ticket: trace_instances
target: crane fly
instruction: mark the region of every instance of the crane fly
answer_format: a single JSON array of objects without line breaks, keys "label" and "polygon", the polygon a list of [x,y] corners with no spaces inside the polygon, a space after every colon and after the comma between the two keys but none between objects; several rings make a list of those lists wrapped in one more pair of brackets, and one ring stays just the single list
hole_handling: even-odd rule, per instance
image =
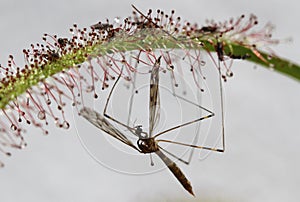
[{"label": "crane fly", "polygon": [[[170,128],[156,134],[153,134],[153,130],[160,117],[160,107],[159,84],[160,57],[156,59],[156,60],[151,72],[150,79],[150,87],[149,91],[150,95],[149,102],[149,131],[148,133],[143,130],[141,125],[131,127],[127,124],[125,124],[118,120],[107,114],[107,107],[115,87],[121,76],[120,74],[113,86],[108,96],[104,109],[103,115],[87,107],[83,107],[80,111],[80,115],[87,119],[91,123],[103,131],[139,152],[146,154],[150,154],[155,153],[164,163],[187,191],[194,196],[193,190],[190,182],[175,162],[165,155],[164,152],[182,162],[187,164],[190,163],[179,158],[170,152],[159,146],[159,142],[163,142],[196,148],[220,152],[224,152],[224,148],[220,149],[201,146],[168,140],[162,139],[155,139],[158,137],[168,132],[209,118],[214,116],[214,113],[200,106],[197,107],[206,110],[209,114],[176,126]],[[124,127],[135,136],[138,138],[136,145],[131,141],[119,130],[112,124],[109,120],[114,122]],[[180,97],[179,98],[184,100],[184,98]]]}]

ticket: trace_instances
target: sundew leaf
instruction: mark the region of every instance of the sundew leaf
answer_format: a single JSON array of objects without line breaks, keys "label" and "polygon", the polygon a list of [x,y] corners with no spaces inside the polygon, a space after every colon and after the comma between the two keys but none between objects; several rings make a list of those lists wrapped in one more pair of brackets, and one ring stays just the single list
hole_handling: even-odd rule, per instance
[{"label": "sundew leaf", "polygon": [[[66,103],[71,103],[77,110],[84,100],[83,93],[91,93],[96,99],[98,95],[95,83],[100,82],[103,90],[109,86],[109,82],[119,75],[124,79],[130,82],[133,78],[132,74],[139,73],[135,64],[142,64],[151,69],[156,58],[162,55],[162,63],[165,71],[171,71],[175,68],[177,62],[169,56],[175,51],[180,50],[184,53],[181,57],[187,61],[192,74],[205,63],[199,56],[203,53],[207,53],[221,73],[224,81],[232,75],[230,62],[238,59],[246,60],[274,70],[299,81],[300,77],[300,66],[271,53],[263,52],[264,48],[268,48],[272,45],[280,43],[279,41],[271,38],[272,25],[268,24],[260,30],[256,30],[257,18],[253,15],[247,17],[243,15],[234,20],[230,20],[223,23],[211,21],[205,26],[200,27],[196,24],[184,21],[179,17],[175,17],[173,10],[169,15],[159,10],[154,14],[150,9],[146,15],[134,8],[135,12],[121,23],[100,22],[88,28],[79,29],[75,23],[70,30],[72,36],[68,38],[61,38],[57,36],[45,34],[43,38],[44,43],[33,44],[27,49],[23,50],[25,64],[22,68],[15,64],[13,56],[9,56],[8,66],[0,66],[0,70],[2,74],[0,88],[0,151],[8,156],[11,154],[4,149],[10,147],[19,149],[23,148],[26,144],[22,135],[24,131],[24,123],[40,128],[44,134],[49,134],[45,128],[49,120],[53,120],[58,127],[68,129],[70,125],[64,116]],[[220,62],[221,66],[217,64],[216,59]],[[83,71],[89,75],[84,76]]]}]

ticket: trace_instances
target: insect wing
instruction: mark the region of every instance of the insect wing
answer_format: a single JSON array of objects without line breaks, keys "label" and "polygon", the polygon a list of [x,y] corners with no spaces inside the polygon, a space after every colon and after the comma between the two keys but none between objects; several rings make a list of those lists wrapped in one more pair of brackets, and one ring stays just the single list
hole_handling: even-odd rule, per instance
[{"label": "insect wing", "polygon": [[82,116],[91,123],[95,126],[108,134],[124,143],[133,148],[139,151],[135,145],[124,135],[116,128],[103,117],[102,115],[95,111],[89,108],[85,107],[80,110],[80,115]]},{"label": "insect wing", "polygon": [[159,71],[161,55],[156,61],[151,72],[150,85],[150,91],[149,110],[149,133],[150,137],[151,137],[153,130],[155,126],[159,121],[160,117],[160,105],[159,86]]}]

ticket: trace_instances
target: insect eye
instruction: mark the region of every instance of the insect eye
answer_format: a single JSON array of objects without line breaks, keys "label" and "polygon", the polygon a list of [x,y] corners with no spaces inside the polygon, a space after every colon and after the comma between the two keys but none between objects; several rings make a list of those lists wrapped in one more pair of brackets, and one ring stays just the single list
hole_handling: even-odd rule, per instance
[{"label": "insect eye", "polygon": [[147,144],[142,140],[138,140],[138,142],[137,142],[139,146],[146,147],[147,147]]}]

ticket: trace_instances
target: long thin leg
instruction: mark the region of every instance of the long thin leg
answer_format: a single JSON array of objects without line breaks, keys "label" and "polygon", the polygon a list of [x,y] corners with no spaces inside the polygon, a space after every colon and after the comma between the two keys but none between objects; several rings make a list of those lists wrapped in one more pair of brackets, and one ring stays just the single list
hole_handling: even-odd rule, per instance
[{"label": "long thin leg", "polygon": [[[130,97],[128,114],[127,121],[127,125],[131,124],[130,123],[130,120],[131,116],[133,103],[135,94],[135,92],[136,84],[135,86],[137,72],[134,72],[132,87],[132,93],[131,91],[132,96]],[[136,60],[135,69],[137,69],[138,61],[139,60]]]},{"label": "long thin leg", "polygon": [[178,95],[174,92],[173,91],[173,96],[174,96],[182,100],[195,106],[211,114],[214,114],[214,112],[210,111],[210,110],[195,103],[179,95]]},{"label": "long thin leg", "polygon": [[[173,141],[160,139],[156,141],[159,142],[164,142],[176,144],[184,146],[188,146],[194,148],[202,149],[220,152],[224,152],[225,150],[225,144],[224,125],[224,121],[223,106],[223,102],[222,93],[221,94],[221,104],[222,112],[221,117],[222,115],[222,147],[221,149],[208,147],[203,146],[199,146],[191,144],[187,144]],[[178,125],[174,127],[170,128],[155,135],[154,138],[155,138],[163,134],[171,131],[197,122],[210,118],[214,116],[214,114],[212,111],[211,114],[208,115],[185,123],[183,124]],[[186,98],[181,98],[188,102],[190,102],[191,101],[184,99]],[[222,86],[221,79],[220,81],[220,88]],[[199,106],[202,110],[203,108],[204,107]],[[204,108],[206,111],[210,112],[210,111]],[[222,88],[221,89],[221,93],[222,92]],[[180,99],[180,96],[179,97]]]},{"label": "long thin leg", "polygon": [[213,148],[202,146],[195,145],[183,143],[169,140],[160,139],[155,141],[160,142],[164,142],[174,144],[185,146],[191,147],[199,149],[203,149],[208,150],[219,152],[224,152],[224,148],[219,149],[217,148]]},{"label": "long thin leg", "polygon": [[[221,76],[220,68],[218,68],[219,74],[220,96],[221,94],[221,109],[222,127],[222,147],[221,149],[208,147],[201,146],[189,144],[167,140],[159,139],[161,140],[155,140],[158,142],[165,142],[179,145],[192,147],[193,148],[209,150],[219,152],[224,152],[225,150],[225,144],[224,125],[224,121],[223,102],[223,92]],[[184,124],[179,125],[159,133],[155,136],[153,137],[156,137],[162,134],[181,127],[206,119],[211,117],[215,114],[212,114],[205,117],[202,117],[193,121],[188,122]],[[220,65],[220,61],[219,59],[219,63]],[[205,108],[203,109],[207,111]],[[188,101],[189,103],[189,100],[185,100]],[[181,98],[184,99],[186,98]],[[202,110],[202,107],[201,108]]]},{"label": "long thin leg", "polygon": [[[108,104],[110,100],[112,93],[118,82],[121,76],[121,74],[120,74],[112,87],[111,91],[110,92],[106,101],[106,102],[103,113],[104,117],[105,117],[111,120],[128,129],[133,135],[137,136],[137,134],[135,132],[135,128],[133,128],[129,126],[128,125],[123,123],[107,114],[107,110]],[[147,133],[142,131],[141,133],[145,134],[147,137]]]},{"label": "long thin leg", "polygon": [[224,126],[225,128],[224,123],[225,125],[224,121],[225,123],[224,118],[224,106],[223,93],[223,89],[221,76],[220,63],[220,59],[219,61],[219,66],[218,70],[219,74],[219,81],[220,91],[221,107],[221,113],[222,129],[222,141],[223,151],[225,151],[225,131]]},{"label": "long thin leg", "polygon": [[199,105],[181,96],[176,94],[174,90],[173,91],[173,96],[174,96],[180,99],[197,107],[209,113],[209,115],[201,117],[191,121],[181,124],[165,130],[155,135],[154,138],[156,138],[161,135],[163,134],[179,128],[185,126],[195,123],[199,121],[213,117],[215,114],[211,111],[207,109],[206,108]]},{"label": "long thin leg", "polygon": [[[213,112],[193,102],[183,97],[176,94],[175,89],[173,84],[172,87],[173,96],[177,96],[176,97],[181,99],[186,102],[206,111],[210,113],[214,113]],[[195,135],[191,144],[196,145],[199,139],[199,135],[200,125],[197,125],[196,131],[196,135]],[[192,157],[194,153],[194,149],[196,149],[192,147],[189,152],[189,154],[187,160],[180,161],[188,165],[191,161]],[[197,91],[197,96],[199,96],[200,91]],[[194,79],[199,79],[199,77],[195,77]],[[180,159],[177,156],[177,158],[179,161]],[[171,75],[171,77],[173,73],[172,71]],[[173,157],[176,158],[175,156]]]},{"label": "long thin leg", "polygon": [[187,161],[183,159],[168,151],[160,146],[159,145],[159,149],[160,149],[169,155],[178,160],[187,165],[189,165],[190,161],[190,160]]},{"label": "long thin leg", "polygon": [[175,126],[161,132],[155,135],[154,138],[156,138],[161,135],[171,131],[182,127],[187,126],[194,123],[210,118],[214,116],[214,113],[210,114],[206,116],[201,117],[191,121]]},{"label": "long thin leg", "polygon": [[[176,86],[176,80],[174,84],[172,81],[172,94],[173,96],[178,98],[184,101],[201,109],[211,114],[213,114],[213,112],[191,101],[183,97],[176,94],[174,86]],[[159,146],[159,148],[171,156],[175,158],[183,163],[187,164],[187,166],[190,162],[192,158],[193,154],[194,148],[193,149],[192,147],[187,160],[182,159],[170,152],[166,150]],[[198,139],[198,132],[197,134],[193,140],[192,145],[195,145],[197,143]],[[171,80],[175,79],[173,75],[173,69],[171,69],[171,74],[170,72],[171,78]],[[151,97],[151,92],[150,94],[150,99]],[[156,83],[158,83],[158,78],[157,81]],[[199,129],[198,127],[197,130]]]},{"label": "long thin leg", "polygon": [[[222,147],[221,149],[208,147],[203,146],[199,146],[191,144],[188,144],[177,142],[166,140],[156,140],[158,141],[172,143],[184,146],[189,146],[193,148],[203,149],[220,152],[224,152],[225,150],[225,144],[224,117],[223,95],[222,79],[220,67],[220,63],[221,59],[219,57],[218,63],[219,83],[220,94],[221,104],[221,110],[222,132]],[[179,98],[204,110],[210,113],[209,115],[181,124],[168,129],[161,132],[155,135],[154,138],[156,138],[161,135],[163,134],[182,127],[187,126],[194,123],[213,117],[215,114],[211,111],[183,97],[176,94],[174,90],[173,93],[173,95]]]}]

